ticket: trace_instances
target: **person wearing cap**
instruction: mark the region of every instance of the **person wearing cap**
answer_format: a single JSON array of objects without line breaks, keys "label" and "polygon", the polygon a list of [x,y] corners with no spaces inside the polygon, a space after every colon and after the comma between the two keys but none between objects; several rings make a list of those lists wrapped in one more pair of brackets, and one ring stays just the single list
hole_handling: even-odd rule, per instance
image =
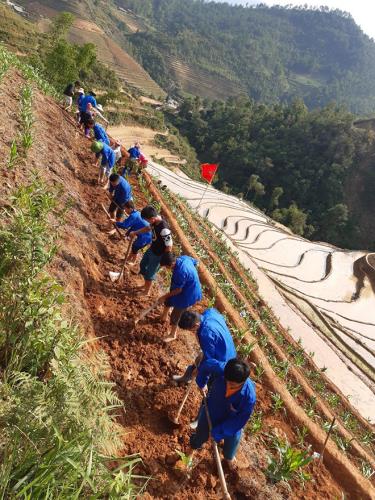
[{"label": "person wearing cap", "polygon": [[100,141],[105,144],[110,145],[110,140],[103,126],[98,123],[96,123],[94,119],[90,118],[87,122],[87,127],[91,130],[93,130],[94,136],[96,141]]},{"label": "person wearing cap", "polygon": [[162,255],[159,266],[168,268],[172,273],[170,291],[159,298],[159,302],[164,304],[164,310],[162,316],[162,321],[166,322],[168,317],[169,312],[172,308],[170,319],[171,330],[170,333],[164,340],[164,342],[170,342],[176,340],[179,320],[184,311],[198,302],[202,299],[202,291],[198,273],[197,271],[198,261],[191,257],[185,255],[178,257],[172,252],[167,252]]},{"label": "person wearing cap", "polygon": [[[141,213],[135,209],[134,202],[130,200],[124,203],[124,210],[128,217],[123,221],[119,221],[115,223],[118,228],[126,230],[128,234],[133,231],[139,230],[149,226],[149,224],[146,220],[142,218]],[[135,263],[138,252],[144,248],[152,242],[152,234],[149,232],[139,234],[132,244],[131,252],[128,261],[128,265],[134,265]]]},{"label": "person wearing cap", "polygon": [[173,247],[173,240],[171,231],[168,223],[167,223],[153,206],[150,205],[143,208],[141,212],[141,217],[149,223],[149,227],[145,227],[136,231],[132,231],[128,234],[130,238],[134,238],[140,234],[148,232],[152,233],[152,243],[150,247],[144,254],[140,264],[140,273],[144,278],[144,284],[138,291],[149,297],[153,281],[156,279],[157,272],[159,271],[161,258],[164,253],[172,251]]},{"label": "person wearing cap", "polygon": [[205,405],[200,408],[198,419],[198,424],[195,432],[190,438],[190,445],[193,450],[200,449],[210,436],[218,443],[224,439],[223,454],[226,461],[230,464],[235,464],[235,456],[239,446],[243,430],[253,411],[256,401],[256,394],[255,385],[249,378],[250,372],[249,365],[239,358],[232,358],[226,362],[223,368],[214,367],[215,378],[206,398],[207,410],[213,427],[210,434]]},{"label": "person wearing cap", "polygon": [[[108,145],[100,141],[94,141],[91,146],[91,151],[95,153],[97,158],[101,156],[100,171],[99,169],[98,183],[103,184],[109,177],[115,164],[115,154],[112,148]],[[105,189],[107,188],[109,182],[106,182]]]},{"label": "person wearing cap", "polygon": [[92,110],[93,115],[95,116],[99,116],[105,123],[107,128],[109,124],[109,121],[103,116],[102,112],[104,112],[103,106],[101,104],[97,104],[97,107]]},{"label": "person wearing cap", "polygon": [[97,107],[96,94],[90,90],[89,94],[84,96],[81,101],[79,106],[80,114],[80,123],[84,126],[85,130],[85,136],[89,138],[89,130],[87,124],[90,119],[92,119],[92,109]]},{"label": "person wearing cap", "polygon": [[[109,192],[112,196],[112,200],[110,206],[108,210],[111,218],[116,218],[117,221],[121,221],[124,215],[124,208],[126,203],[131,200],[132,196],[132,190],[130,184],[123,177],[118,174],[110,174],[109,177]],[[109,146],[107,146],[110,150]]]},{"label": "person wearing cap", "polygon": [[82,101],[85,96],[85,93],[83,88],[79,88],[78,90],[78,94],[76,102],[77,106],[76,117],[77,123],[79,126],[81,121],[80,116],[80,109]]}]

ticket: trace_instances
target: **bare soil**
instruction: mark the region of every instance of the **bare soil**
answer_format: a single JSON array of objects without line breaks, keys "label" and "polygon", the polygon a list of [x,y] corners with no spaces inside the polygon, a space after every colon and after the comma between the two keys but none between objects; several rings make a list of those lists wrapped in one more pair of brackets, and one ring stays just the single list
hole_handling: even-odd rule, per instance
[{"label": "bare soil", "polygon": [[[170,379],[172,374],[181,372],[197,351],[198,347],[194,337],[183,331],[175,343],[165,345],[162,340],[166,328],[158,319],[160,311],[154,311],[131,332],[126,320],[134,318],[149,303],[135,294],[135,287],[140,284],[140,277],[128,274],[123,285],[111,283],[108,276],[110,270],[119,270],[126,248],[125,242],[108,236],[109,225],[99,203],[107,203],[105,192],[96,185],[97,174],[87,140],[78,132],[70,116],[66,114],[50,99],[36,91],[34,100],[35,140],[26,162],[11,171],[2,166],[0,193],[0,205],[9,204],[9,191],[30,177],[30,173],[34,168],[52,185],[63,186],[62,204],[71,198],[73,205],[61,230],[60,249],[51,271],[65,287],[70,297],[72,314],[78,319],[87,335],[99,338],[98,343],[108,355],[111,367],[110,379],[115,382],[118,394],[124,403],[125,411],[117,417],[124,428],[124,454],[139,453],[143,461],[137,472],[150,478],[144,498],[208,499],[220,497],[220,488],[209,444],[196,457],[196,464],[189,478],[176,467],[178,449],[188,452],[189,422],[196,414],[200,401],[196,390],[190,397],[178,427],[170,422],[186,389],[173,386]],[[273,485],[268,482],[263,472],[267,464],[267,455],[271,453],[267,436],[272,431],[287,435],[292,442],[295,434],[287,415],[281,412],[274,415],[271,410],[269,388],[257,383],[258,409],[263,412],[263,434],[245,437],[239,453],[239,461],[249,461],[249,467],[239,472],[225,471],[232,498],[241,499],[278,499],[287,498],[315,500],[341,498],[342,489],[337,485],[326,468],[315,464],[308,467],[313,479],[305,484],[305,488],[294,480],[289,487],[284,484]],[[0,86],[1,102],[6,104],[0,108],[0,150],[3,158],[8,157],[10,144],[18,128],[18,95],[23,82],[18,73],[10,73]],[[147,202],[134,181],[133,186],[137,206],[142,206]],[[160,294],[160,288],[169,284],[161,274],[153,298]],[[208,305],[202,302],[201,309]]]},{"label": "bare soil", "polygon": [[140,142],[142,150],[148,158],[154,157],[157,159],[163,159],[167,162],[175,164],[186,163],[178,157],[170,153],[167,149],[158,147],[154,143],[155,135],[163,135],[159,132],[146,127],[130,125],[120,125],[109,127],[108,132],[116,138],[122,141],[126,147],[129,147],[136,142]]}]

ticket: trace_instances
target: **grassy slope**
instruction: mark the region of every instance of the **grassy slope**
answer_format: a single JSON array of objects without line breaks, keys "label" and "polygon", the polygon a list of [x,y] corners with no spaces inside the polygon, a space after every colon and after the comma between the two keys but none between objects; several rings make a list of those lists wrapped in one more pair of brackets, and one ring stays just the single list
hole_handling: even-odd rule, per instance
[{"label": "grassy slope", "polygon": [[17,14],[4,4],[0,4],[0,40],[11,49],[22,53],[31,51],[36,48],[40,37],[36,30],[34,25]]},{"label": "grassy slope", "polygon": [[[29,2],[25,0],[20,0],[20,4],[24,6],[34,20],[40,20],[41,16],[50,18],[62,11],[70,11],[78,18],[70,33],[70,39],[75,43],[81,44],[86,43],[93,43],[97,48],[99,60],[108,65],[115,71],[119,78],[147,95],[153,95],[162,99],[166,94],[154,81],[146,71],[116,42],[116,37],[119,42],[121,37],[115,23],[110,16],[111,7],[106,5],[101,9],[94,9],[93,3],[89,0],[78,2],[74,0],[41,0]],[[82,25],[81,19],[93,24]],[[46,27],[46,22],[40,26]]]}]

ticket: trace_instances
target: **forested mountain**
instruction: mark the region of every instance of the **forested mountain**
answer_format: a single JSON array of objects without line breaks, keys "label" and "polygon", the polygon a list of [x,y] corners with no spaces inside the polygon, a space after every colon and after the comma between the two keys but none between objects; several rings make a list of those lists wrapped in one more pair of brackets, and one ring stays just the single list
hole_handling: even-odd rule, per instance
[{"label": "forested mountain", "polygon": [[[129,30],[127,38],[129,47],[155,80],[167,91],[189,90],[196,79],[193,89],[200,89],[201,97],[212,97],[216,87],[217,97],[221,97],[220,90],[229,95],[245,93],[257,101],[272,103],[279,101],[290,101],[297,96],[303,98],[309,108],[325,105],[333,100],[347,105],[353,112],[366,114],[375,110],[375,43],[361,31],[349,14],[336,10],[332,11],[324,7],[313,9],[303,7],[291,8],[259,6],[255,7],[244,7],[198,0],[116,0],[117,6],[130,10],[139,17],[138,30]],[[213,87],[207,94],[207,82]],[[126,22],[122,28],[127,29]]]},{"label": "forested mountain", "polygon": [[343,109],[331,104],[320,110],[309,111],[302,101],[298,100],[288,105],[279,104],[267,106],[245,98],[231,98],[224,102],[217,101],[204,105],[199,98],[185,100],[178,114],[170,116],[174,123],[195,148],[201,161],[220,162],[216,184],[223,191],[233,193],[254,203],[274,219],[290,227],[296,234],[350,248],[375,248],[374,227],[372,221],[375,208],[375,171],[374,167],[375,135],[371,130],[361,130],[352,127],[353,116]]}]

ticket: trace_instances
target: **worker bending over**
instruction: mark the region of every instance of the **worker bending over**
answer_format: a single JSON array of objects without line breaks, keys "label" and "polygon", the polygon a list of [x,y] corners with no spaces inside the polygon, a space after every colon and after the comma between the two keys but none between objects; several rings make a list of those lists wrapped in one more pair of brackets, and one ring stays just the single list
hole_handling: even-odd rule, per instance
[{"label": "worker bending over", "polygon": [[173,308],[170,318],[171,330],[170,335],[164,338],[164,342],[171,342],[177,338],[178,323],[184,311],[198,302],[202,299],[202,291],[197,269],[198,261],[190,256],[183,256],[177,257],[171,252],[167,252],[162,255],[159,266],[169,268],[172,272],[170,291],[159,298],[159,302],[164,304],[164,310],[162,316],[162,321],[167,321],[170,309]]},{"label": "worker bending over", "polygon": [[195,364],[190,365],[182,376],[173,376],[173,379],[178,382],[188,382],[192,379],[195,368],[197,373],[196,380],[198,386],[202,388],[207,384],[213,365],[224,363],[236,356],[236,349],[230,332],[226,324],[225,318],[214,308],[209,308],[203,314],[193,311],[185,311],[181,315],[178,326],[182,329],[194,332],[202,352],[196,360]]},{"label": "worker bending over", "polygon": [[132,196],[132,190],[130,185],[126,179],[117,174],[111,174],[109,177],[109,192],[112,196],[112,200],[110,206],[108,210],[111,218],[116,218],[117,221],[119,221],[123,218],[125,210],[125,204],[131,200]]},{"label": "worker bending over", "polygon": [[87,122],[87,126],[89,130],[93,130],[94,136],[96,141],[100,141],[105,144],[110,145],[110,140],[104,128],[101,124],[95,122],[94,118],[90,118]]},{"label": "worker bending over", "polygon": [[171,231],[168,224],[161,216],[153,206],[146,206],[141,212],[141,217],[149,223],[149,226],[130,233],[129,235],[132,239],[142,233],[152,232],[152,243],[150,247],[144,254],[140,264],[140,273],[144,278],[144,285],[140,288],[139,292],[147,296],[149,296],[153,281],[155,280],[158,271],[160,267],[160,262],[163,254],[172,251],[173,245],[173,241]]},{"label": "worker bending over", "polygon": [[[137,210],[135,208],[133,201],[130,200],[124,203],[124,209],[127,216],[125,220],[120,222],[116,222],[116,226],[127,231],[128,234],[133,231],[134,232],[145,227],[149,227],[149,223],[141,217],[141,213]],[[128,265],[134,265],[138,252],[145,247],[150,244],[152,240],[152,236],[150,232],[149,232],[139,234],[133,242],[132,245],[131,253],[128,260]]]},{"label": "worker bending over", "polygon": [[[173,379],[177,382],[189,383],[195,374],[196,376],[196,382],[199,388],[203,389],[207,385],[209,388],[213,381],[215,370],[220,373],[228,360],[233,359],[237,355],[235,346],[230,332],[226,324],[225,318],[214,308],[208,308],[202,315],[194,311],[185,311],[181,316],[179,323],[179,328],[195,332],[201,351],[193,364],[188,366],[184,374],[181,376],[174,375]],[[198,421],[196,418],[190,425],[191,428],[196,428]]]},{"label": "worker bending over", "polygon": [[[256,401],[255,385],[249,378],[250,370],[248,365],[243,361],[237,358],[233,358],[226,363],[224,369],[218,365],[213,367],[214,378],[206,400],[209,414],[212,424],[211,437],[218,443],[224,439],[223,452],[224,458],[230,463],[234,463],[237,450],[239,446],[243,430],[251,415]],[[209,439],[210,433],[205,409],[203,406],[199,411],[198,423],[196,431],[190,438],[190,444],[193,449],[198,449]]]},{"label": "worker bending over", "polygon": [[100,141],[94,141],[91,146],[91,151],[95,153],[98,160],[98,162],[101,155],[101,161],[99,169],[98,184],[105,184],[104,188],[107,189],[108,185],[108,179],[110,176],[116,160],[115,154],[112,148],[106,144]]}]

